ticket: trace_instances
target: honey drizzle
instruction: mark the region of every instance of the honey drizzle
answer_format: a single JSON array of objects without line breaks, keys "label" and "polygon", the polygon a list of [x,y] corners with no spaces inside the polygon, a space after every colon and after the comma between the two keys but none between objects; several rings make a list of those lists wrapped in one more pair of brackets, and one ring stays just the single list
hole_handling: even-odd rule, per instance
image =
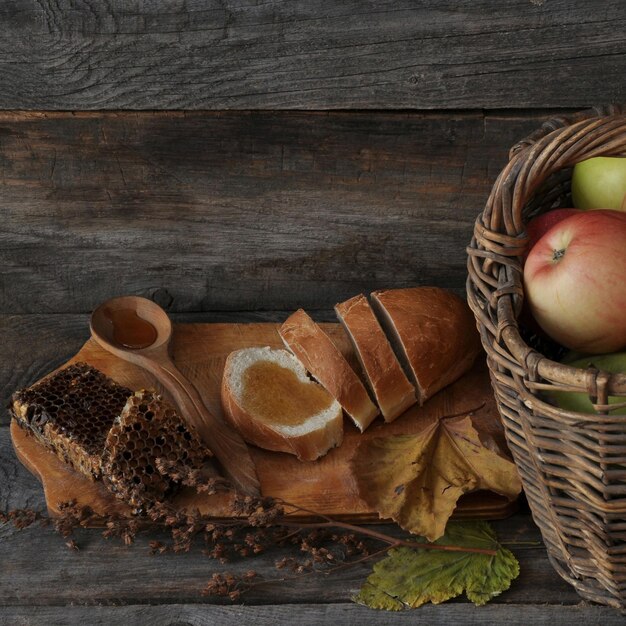
[{"label": "honey drizzle", "polygon": [[242,403],[247,410],[257,416],[260,420],[269,424],[280,425],[298,425],[303,423],[309,418],[327,409],[333,402],[332,397],[318,384],[302,382],[293,371],[276,363],[265,361],[258,361],[246,369],[242,377],[243,386],[242,393]]}]

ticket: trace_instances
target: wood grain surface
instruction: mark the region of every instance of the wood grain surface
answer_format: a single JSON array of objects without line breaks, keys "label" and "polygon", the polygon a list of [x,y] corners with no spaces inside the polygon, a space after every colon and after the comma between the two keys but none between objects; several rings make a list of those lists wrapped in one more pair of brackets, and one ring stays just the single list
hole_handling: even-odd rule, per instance
[{"label": "wood grain surface", "polygon": [[[250,445],[250,452],[255,464],[263,495],[274,497],[315,512],[354,522],[374,522],[380,517],[360,499],[349,463],[361,441],[377,437],[420,432],[442,416],[471,411],[475,428],[486,444],[507,454],[504,433],[498,417],[485,363],[479,358],[471,371],[420,407],[414,406],[390,425],[379,418],[363,435],[346,419],[343,443],[315,462],[302,462],[292,455],[264,450]],[[225,359],[232,351],[253,346],[284,347],[276,324],[178,324],[174,328],[171,352],[177,367],[195,385],[212,414],[223,418],[220,396],[220,386]],[[120,502],[102,486],[71,470],[23,430],[12,424],[11,433],[18,458],[42,481],[50,514],[57,515],[60,502],[75,501],[81,506],[90,506],[97,515],[120,514]],[[155,388],[172,402],[170,395],[152,375],[136,365],[112,355],[90,339],[69,362],[87,362],[129,389]],[[518,507],[505,498],[489,493],[475,493],[462,498],[455,513],[455,517],[497,519],[510,515]],[[232,501],[224,494],[209,496],[187,489],[174,500],[175,506],[219,517],[232,517]],[[346,333],[339,324],[323,324],[323,329],[349,361],[356,367],[356,358]]]},{"label": "wood grain surface", "polygon": [[[280,321],[301,305],[319,320],[332,321],[331,306],[361,291],[417,284],[436,284],[464,292],[465,245],[510,147],[554,113],[626,99],[625,3],[573,0],[311,1],[167,0],[157,3],[136,1],[11,0],[0,5],[0,201],[0,401],[68,360],[87,339],[87,313],[103,299],[126,292],[151,297],[182,322]],[[245,572],[252,565],[247,559],[223,566],[199,554],[149,556],[149,535],[140,535],[131,550],[93,530],[78,532],[79,553],[69,550],[57,534],[35,526],[22,531],[0,523],[0,624],[116,624],[174,626],[214,624],[550,624],[619,624],[624,618],[616,611],[584,602],[554,572],[528,513],[493,525],[521,562],[520,579],[489,605],[478,610],[464,600],[393,615],[364,609],[349,602],[369,571],[369,564],[324,577],[269,583],[244,596],[244,605],[223,606],[220,600],[199,595],[213,571]],[[25,506],[45,510],[41,485],[18,461],[11,446],[7,416],[0,415],[0,511]],[[254,559],[254,568],[268,579],[277,579],[274,561],[287,553],[275,549]],[[48,110],[30,113],[6,109]]]},{"label": "wood grain surface", "polygon": [[146,295],[171,311],[241,311],[325,309],[362,291],[426,283],[464,291],[465,253],[474,222],[511,145],[541,123],[548,115],[434,114],[328,113],[186,113],[20,114],[0,113],[0,313],[55,313],[88,312],[109,297],[125,294]]},{"label": "wood grain surface", "polygon": [[626,21],[626,5],[618,0],[591,3],[587,0],[419,0],[315,1],[165,0],[157,3],[123,0],[77,3],[71,0],[13,0],[0,6],[0,108],[25,109],[326,109],[349,108],[407,109],[514,108],[544,106],[586,107],[591,104],[625,99],[623,76],[626,71],[626,43],[622,35]]},{"label": "wood grain surface", "polygon": [[[511,605],[490,605],[477,610],[463,603],[446,605],[421,607],[417,615],[413,612],[382,616],[378,613],[359,606],[346,604],[293,604],[262,606],[214,606],[187,604],[174,604],[158,606],[137,605],[120,607],[14,607],[0,608],[0,619],[4,617],[8,623],[25,624],[32,626],[64,626],[69,622],[79,624],[88,623],[92,626],[109,626],[113,623],[122,623],[128,626],[142,626],[149,624],[156,626],[240,626],[243,622],[260,626],[275,626],[279,624],[292,624],[295,615],[299,626],[316,626],[320,624],[376,626],[383,624],[442,626],[461,624],[468,626],[499,626],[516,623],[537,626],[569,626],[574,623],[610,626],[623,624],[623,618],[610,608],[584,605],[553,606]],[[511,615],[519,616],[520,621],[512,621]]]},{"label": "wood grain surface", "polygon": [[[322,610],[325,604],[350,604],[350,597],[356,593],[371,570],[371,563],[339,571],[331,576],[322,575],[293,578],[290,572],[276,570],[275,561],[293,554],[293,549],[277,548],[253,558],[235,560],[223,565],[203,555],[199,549],[186,554],[150,555],[150,540],[167,541],[167,536],[153,533],[139,534],[134,545],[128,548],[119,540],[104,540],[97,529],[77,531],[74,539],[80,548],[78,552],[68,549],[64,540],[50,528],[42,529],[36,525],[0,538],[0,556],[6,566],[0,570],[0,606],[106,605],[191,603],[225,604],[224,598],[202,597],[202,590],[215,571],[242,574],[253,568],[269,582],[249,591],[242,600],[248,605],[315,604]],[[502,541],[512,543],[511,548],[520,562],[521,575],[506,593],[494,599],[494,604],[529,605],[540,603],[572,606],[581,602],[576,592],[560,579],[549,564],[537,530],[528,516],[520,515],[509,520],[492,523]],[[464,602],[466,612],[479,621],[482,610]],[[372,612],[382,624],[394,619],[394,615]],[[381,532],[389,532],[389,526],[371,526]],[[41,554],[46,554],[47,568],[41,565]],[[420,619],[420,611],[411,612],[413,619]],[[394,536],[407,537],[403,534],[391,531]]]}]

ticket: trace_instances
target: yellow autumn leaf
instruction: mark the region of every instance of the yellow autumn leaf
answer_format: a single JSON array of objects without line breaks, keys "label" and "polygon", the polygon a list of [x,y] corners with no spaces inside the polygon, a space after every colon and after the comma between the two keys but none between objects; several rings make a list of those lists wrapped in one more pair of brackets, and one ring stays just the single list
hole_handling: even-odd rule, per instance
[{"label": "yellow autumn leaf", "polygon": [[406,530],[434,541],[443,535],[448,521],[461,495],[478,490],[489,490],[513,500],[521,492],[521,484],[515,465],[482,444],[469,416],[452,419],[442,419],[415,435],[401,435],[365,440],[361,443],[352,461],[352,471],[357,483],[360,497],[383,518],[391,518]]}]

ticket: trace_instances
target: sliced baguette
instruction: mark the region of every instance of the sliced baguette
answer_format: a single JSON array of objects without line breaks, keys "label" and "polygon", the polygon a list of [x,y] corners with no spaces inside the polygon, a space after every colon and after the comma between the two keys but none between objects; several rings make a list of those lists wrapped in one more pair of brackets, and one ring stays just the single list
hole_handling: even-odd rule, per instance
[{"label": "sliced baguette", "polygon": [[418,389],[420,405],[437,392],[455,381],[470,369],[480,349],[480,342],[473,315],[466,302],[451,292],[435,287],[417,287],[412,288],[378,291],[371,294],[373,306],[402,364]]},{"label": "sliced baguette", "polygon": [[304,310],[300,309],[290,316],[279,329],[279,333],[285,344],[295,355],[307,370],[338,402],[362,432],[366,429],[379,413],[378,408],[371,400],[363,383],[345,358],[331,340],[315,322],[308,316]]},{"label": "sliced baguette", "polygon": [[334,307],[339,319],[347,331],[362,365],[370,386],[386,422],[391,422],[401,415],[404,411],[417,402],[416,391],[404,372],[385,334],[367,300],[363,295],[358,295]]},{"label": "sliced baguette", "polygon": [[262,448],[294,454],[301,460],[315,460],[343,441],[343,415],[339,403],[322,387],[310,379],[301,363],[287,350],[258,347],[238,350],[229,355],[226,362],[221,389],[221,397],[225,416],[248,442]]}]

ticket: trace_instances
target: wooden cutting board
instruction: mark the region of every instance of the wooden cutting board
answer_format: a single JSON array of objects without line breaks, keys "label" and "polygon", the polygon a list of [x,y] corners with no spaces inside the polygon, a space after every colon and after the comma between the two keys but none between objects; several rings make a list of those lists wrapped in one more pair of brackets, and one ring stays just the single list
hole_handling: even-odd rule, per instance
[{"label": "wooden cutting board", "polygon": [[[473,410],[473,422],[484,443],[507,454],[504,436],[492,392],[487,369],[481,358],[473,369],[461,379],[429,400],[423,407],[413,407],[391,424],[385,424],[380,417],[362,435],[346,417],[344,440],[341,446],[315,462],[300,462],[294,456],[250,447],[260,481],[263,495],[282,499],[308,510],[359,523],[379,521],[378,513],[370,510],[358,497],[356,485],[349,469],[349,462],[357,447],[365,438],[416,433],[441,417]],[[232,350],[254,346],[283,347],[276,323],[248,324],[175,324],[172,346],[173,357],[178,367],[197,386],[210,410],[222,416],[220,386],[225,359]],[[74,500],[81,505],[89,505],[97,514],[128,513],[127,507],[118,501],[99,483],[93,482],[70,468],[42,446],[34,437],[12,422],[11,433],[16,453],[23,464],[41,480],[50,514],[58,515],[60,502]],[[90,339],[67,364],[83,360],[131,389],[154,388],[167,397],[166,393],[149,373],[110,354]],[[516,511],[517,503],[488,492],[476,492],[460,499],[454,517],[496,519],[505,517]],[[223,517],[232,517],[231,498],[223,493],[209,496],[187,489],[177,496],[174,503],[181,508],[198,508],[202,513]],[[355,365],[355,357],[347,337],[340,324],[322,324],[324,329],[350,361]]]}]

